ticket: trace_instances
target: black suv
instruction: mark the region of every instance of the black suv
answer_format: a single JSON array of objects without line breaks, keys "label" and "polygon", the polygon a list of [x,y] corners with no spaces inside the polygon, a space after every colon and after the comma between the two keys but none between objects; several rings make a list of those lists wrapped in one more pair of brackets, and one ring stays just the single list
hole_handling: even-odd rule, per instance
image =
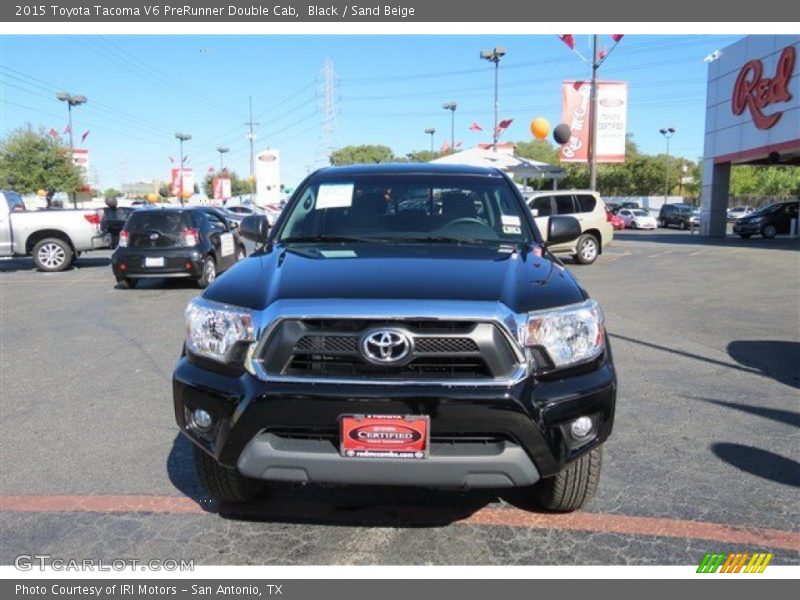
[{"label": "black suv", "polygon": [[191,278],[196,280],[200,287],[206,287],[215,280],[217,274],[226,270],[246,256],[245,248],[238,234],[237,226],[229,221],[220,210],[209,207],[185,207],[181,208],[145,208],[132,211],[119,235],[118,246],[112,256],[112,269],[117,282],[134,289],[141,278]]},{"label": "black suv", "polygon": [[[527,486],[547,509],[574,510],[590,499],[599,481],[602,445],[611,432],[615,408],[616,379],[602,311],[559,260],[550,254],[516,185],[499,170],[431,164],[359,166],[323,169],[309,176],[296,190],[272,231],[262,215],[245,217],[239,231],[262,246],[187,306],[185,346],[173,377],[175,420],[194,445],[196,470],[213,499],[243,502],[258,495],[267,481],[402,485],[454,488]],[[548,223],[549,244],[564,244],[582,233],[576,218],[556,215]]]},{"label": "black suv", "polygon": [[788,202],[776,203],[757,210],[735,221],[733,232],[743,238],[749,238],[756,233],[764,238],[770,239],[779,234],[790,234],[792,220],[798,220],[799,201]]},{"label": "black suv", "polygon": [[682,230],[690,228],[690,219],[695,209],[694,205],[686,204],[663,204],[660,209],[657,221],[659,227],[669,228],[671,226],[675,226]]}]

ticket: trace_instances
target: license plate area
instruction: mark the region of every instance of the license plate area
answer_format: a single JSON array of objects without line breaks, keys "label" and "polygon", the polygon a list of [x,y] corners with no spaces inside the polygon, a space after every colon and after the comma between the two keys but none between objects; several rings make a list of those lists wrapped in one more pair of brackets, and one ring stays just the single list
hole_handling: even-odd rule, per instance
[{"label": "license plate area", "polygon": [[145,257],[144,264],[145,267],[165,267],[165,261],[164,257]]},{"label": "license plate area", "polygon": [[365,459],[372,458],[420,460],[428,457],[430,441],[430,424],[428,415],[342,415],[339,420],[340,424],[340,452],[343,457],[353,459]]}]

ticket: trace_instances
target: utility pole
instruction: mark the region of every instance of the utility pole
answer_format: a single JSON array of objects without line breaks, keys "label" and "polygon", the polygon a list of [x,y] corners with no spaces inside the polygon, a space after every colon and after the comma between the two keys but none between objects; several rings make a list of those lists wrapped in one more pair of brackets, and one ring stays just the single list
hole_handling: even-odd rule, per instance
[{"label": "utility pole", "polygon": [[670,152],[669,148],[670,138],[675,134],[676,130],[675,127],[661,128],[659,131],[666,140],[666,149],[665,172],[665,185],[664,202],[667,202],[669,191],[669,170]]},{"label": "utility pole", "polygon": [[458,104],[454,101],[443,103],[442,108],[451,112],[451,151],[455,153],[455,146],[454,123],[454,115]]},{"label": "utility pole", "polygon": [[598,35],[594,33],[592,48],[592,76],[590,94],[589,144],[588,145],[588,153],[590,172],[590,189],[596,191],[597,175],[596,147],[598,92],[597,88],[598,82],[597,74],[600,64],[598,54]]},{"label": "utility pole", "polygon": [[254,132],[254,127],[259,125],[259,123],[253,121],[252,102],[252,96],[249,97],[249,121],[244,123],[250,128],[246,137],[249,139],[250,151],[250,172],[249,177],[250,199],[251,205],[253,202],[253,193],[255,186],[255,178],[254,171],[255,165],[254,146],[254,142],[257,136]]}]

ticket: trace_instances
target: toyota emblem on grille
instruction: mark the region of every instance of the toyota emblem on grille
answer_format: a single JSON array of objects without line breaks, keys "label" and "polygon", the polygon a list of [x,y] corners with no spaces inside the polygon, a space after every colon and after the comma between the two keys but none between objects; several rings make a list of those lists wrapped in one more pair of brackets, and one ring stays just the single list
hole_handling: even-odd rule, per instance
[{"label": "toyota emblem on grille", "polygon": [[365,359],[375,364],[387,365],[399,362],[408,357],[412,350],[412,340],[404,331],[390,329],[382,329],[369,332],[361,340],[361,351]]}]

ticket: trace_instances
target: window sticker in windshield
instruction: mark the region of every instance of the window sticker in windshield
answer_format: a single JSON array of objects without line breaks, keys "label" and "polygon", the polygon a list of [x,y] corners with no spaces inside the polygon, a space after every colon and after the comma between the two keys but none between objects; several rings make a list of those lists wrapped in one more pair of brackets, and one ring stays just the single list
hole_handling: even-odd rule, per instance
[{"label": "window sticker in windshield", "polygon": [[315,209],[319,210],[331,208],[346,208],[351,206],[353,196],[354,184],[351,183],[347,184],[320,184],[318,191]]},{"label": "window sticker in windshield", "polygon": [[356,258],[357,256],[356,252],[352,250],[321,250],[320,253],[323,257],[328,258]]},{"label": "window sticker in windshield", "polygon": [[519,216],[513,215],[501,215],[502,225],[515,226],[520,226],[521,221]]}]

